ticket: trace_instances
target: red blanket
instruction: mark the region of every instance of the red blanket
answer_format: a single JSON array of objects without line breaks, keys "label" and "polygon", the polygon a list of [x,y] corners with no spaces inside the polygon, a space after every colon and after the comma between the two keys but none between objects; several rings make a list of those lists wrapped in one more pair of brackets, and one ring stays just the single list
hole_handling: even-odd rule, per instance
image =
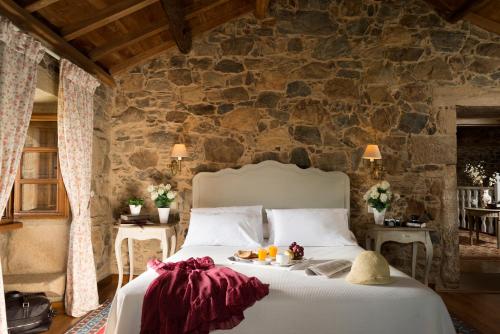
[{"label": "red blanket", "polygon": [[221,329],[231,329],[240,323],[244,318],[243,311],[265,296],[269,293],[269,285],[263,283],[255,277],[248,277],[225,267],[216,267],[211,257],[191,258],[186,261],[171,263],[163,263],[156,260],[148,264],[161,275],[151,283],[145,295],[142,309],[141,334],[177,334],[184,333],[197,334],[208,333],[212,330]]}]

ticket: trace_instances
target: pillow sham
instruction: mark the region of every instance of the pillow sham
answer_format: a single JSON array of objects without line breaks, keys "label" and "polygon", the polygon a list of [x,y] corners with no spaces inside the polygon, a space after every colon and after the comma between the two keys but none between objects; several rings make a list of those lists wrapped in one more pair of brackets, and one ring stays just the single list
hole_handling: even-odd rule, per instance
[{"label": "pillow sham", "polygon": [[352,238],[352,234],[348,227],[348,213],[347,209],[338,209],[271,209],[271,219],[270,219],[273,237],[273,243],[278,246],[287,246],[294,242],[296,242],[303,246],[329,246],[356,245],[356,241]]},{"label": "pillow sham", "polygon": [[254,214],[260,217],[259,219],[260,221],[259,225],[257,228],[259,239],[259,243],[263,244],[264,240],[264,235],[262,218],[263,206],[261,205],[257,205],[255,206],[241,206],[223,207],[201,208],[192,208],[190,212],[207,213],[212,213],[212,214],[228,212],[234,212]]},{"label": "pillow sham", "polygon": [[183,246],[236,246],[252,248],[258,247],[262,244],[259,240],[258,228],[262,226],[261,219],[261,215],[257,215],[253,213],[225,212],[213,213],[195,212],[191,212],[190,222],[188,232]]}]

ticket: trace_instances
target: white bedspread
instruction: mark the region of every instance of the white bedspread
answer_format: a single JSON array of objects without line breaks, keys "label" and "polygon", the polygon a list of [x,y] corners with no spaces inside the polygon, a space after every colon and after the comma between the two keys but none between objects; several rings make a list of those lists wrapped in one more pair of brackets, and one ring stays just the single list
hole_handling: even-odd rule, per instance
[{"label": "white bedspread", "polygon": [[[258,277],[262,282],[270,284],[270,294],[245,311],[245,320],[232,330],[231,333],[252,334],[258,333],[315,334],[369,333],[374,334],[422,334],[455,333],[449,314],[441,298],[431,290],[398,270],[391,268],[391,274],[396,280],[388,285],[373,286],[353,285],[345,281],[345,275],[330,279],[316,276],[306,276],[303,271],[289,271],[283,268],[264,266],[251,266],[243,264],[229,264],[226,258],[234,253],[236,247],[208,246],[185,247],[167,261],[178,261],[193,257],[211,256],[217,264],[224,265],[246,275]],[[151,281],[158,275],[150,269],[120,289],[114,299],[110,313],[106,333],[120,334],[139,333],[143,298],[145,292]],[[363,250],[357,246],[342,246],[340,247],[307,247],[305,251],[306,257],[317,259],[353,259]]]}]

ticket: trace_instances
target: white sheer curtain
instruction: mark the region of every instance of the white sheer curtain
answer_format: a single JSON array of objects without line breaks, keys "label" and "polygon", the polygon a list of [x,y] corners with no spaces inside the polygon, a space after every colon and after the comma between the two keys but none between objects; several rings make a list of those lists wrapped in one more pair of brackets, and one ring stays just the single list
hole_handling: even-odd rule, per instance
[{"label": "white sheer curtain", "polygon": [[93,103],[94,92],[99,83],[95,78],[67,60],[61,59],[58,104],[58,125],[59,155],[62,175],[68,196],[72,213],[68,257],[65,302],[66,313],[72,316],[78,317],[98,307],[98,296],[96,275],[91,236],[90,202],[93,125],[94,108]]},{"label": "white sheer curtain", "polygon": [[[41,44],[30,36],[21,32],[8,20],[0,16],[0,214],[4,211],[15,179],[33,107],[34,94],[36,88],[37,66],[44,54]],[[7,334],[7,328],[2,274],[1,269],[1,253],[0,256],[0,333]]]}]

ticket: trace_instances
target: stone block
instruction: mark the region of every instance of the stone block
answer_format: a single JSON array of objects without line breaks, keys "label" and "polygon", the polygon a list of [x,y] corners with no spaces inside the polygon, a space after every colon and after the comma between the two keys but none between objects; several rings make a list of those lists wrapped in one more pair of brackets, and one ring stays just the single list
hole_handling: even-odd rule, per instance
[{"label": "stone block", "polygon": [[409,152],[411,152],[411,161],[413,165],[439,164],[452,165],[456,165],[457,157],[456,136],[435,135],[431,136],[422,135],[420,136],[411,136],[409,144]]}]

